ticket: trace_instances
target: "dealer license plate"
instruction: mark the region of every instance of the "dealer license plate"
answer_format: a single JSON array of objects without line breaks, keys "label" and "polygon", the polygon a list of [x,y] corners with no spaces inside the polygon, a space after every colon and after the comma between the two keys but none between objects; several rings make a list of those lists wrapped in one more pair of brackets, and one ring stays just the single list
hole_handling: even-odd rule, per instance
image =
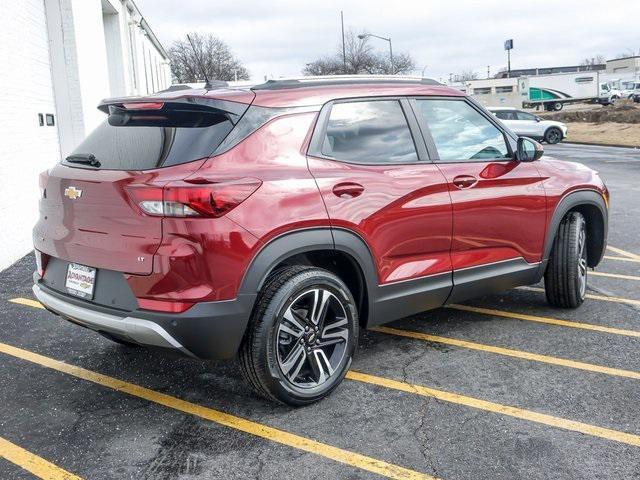
[{"label": "dealer license plate", "polygon": [[73,263],[68,265],[65,285],[69,293],[87,299],[92,299],[94,289],[96,274],[96,269],[91,267]]}]

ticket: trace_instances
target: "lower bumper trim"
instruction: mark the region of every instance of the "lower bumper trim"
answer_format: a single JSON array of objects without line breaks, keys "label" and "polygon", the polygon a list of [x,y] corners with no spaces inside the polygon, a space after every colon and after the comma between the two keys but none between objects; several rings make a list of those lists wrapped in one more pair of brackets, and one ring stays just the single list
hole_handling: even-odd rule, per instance
[{"label": "lower bumper trim", "polygon": [[93,330],[106,332],[114,335],[126,337],[134,342],[146,345],[177,349],[189,356],[194,357],[196,356],[183,346],[164,329],[160,325],[149,320],[129,316],[122,317],[92,310],[66,302],[42,290],[36,283],[33,287],[34,295],[45,307],[74,322]]}]

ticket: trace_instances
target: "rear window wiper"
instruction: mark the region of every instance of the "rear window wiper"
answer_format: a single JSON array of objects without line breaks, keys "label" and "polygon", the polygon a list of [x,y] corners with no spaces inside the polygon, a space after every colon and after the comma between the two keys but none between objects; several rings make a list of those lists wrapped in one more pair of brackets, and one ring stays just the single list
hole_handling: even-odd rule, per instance
[{"label": "rear window wiper", "polygon": [[72,154],[66,157],[65,161],[72,163],[81,163],[90,165],[94,167],[98,168],[102,165],[96,158],[93,154],[83,153],[75,153],[77,154]]}]

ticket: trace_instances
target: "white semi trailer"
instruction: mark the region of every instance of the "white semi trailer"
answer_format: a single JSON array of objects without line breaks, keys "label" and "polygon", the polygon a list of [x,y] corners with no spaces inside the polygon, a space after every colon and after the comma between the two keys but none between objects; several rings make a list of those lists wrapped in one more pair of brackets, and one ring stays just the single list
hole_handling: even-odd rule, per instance
[{"label": "white semi trailer", "polygon": [[597,71],[585,71],[583,72],[561,73],[545,75],[522,77],[518,78],[518,90],[523,101],[523,108],[537,108],[542,107],[546,110],[561,110],[566,103],[598,103],[606,105],[614,103],[620,96],[620,92],[611,88],[604,75]]}]

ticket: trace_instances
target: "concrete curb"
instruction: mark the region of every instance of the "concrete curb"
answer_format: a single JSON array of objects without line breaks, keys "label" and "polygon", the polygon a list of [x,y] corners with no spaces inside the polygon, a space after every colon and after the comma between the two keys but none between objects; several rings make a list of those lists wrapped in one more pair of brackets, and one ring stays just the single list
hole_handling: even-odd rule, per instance
[{"label": "concrete curb", "polygon": [[561,143],[567,144],[582,145],[593,146],[614,147],[619,148],[636,149],[640,149],[640,145],[638,146],[634,146],[615,144],[593,143],[584,142],[568,141],[562,141]]}]

